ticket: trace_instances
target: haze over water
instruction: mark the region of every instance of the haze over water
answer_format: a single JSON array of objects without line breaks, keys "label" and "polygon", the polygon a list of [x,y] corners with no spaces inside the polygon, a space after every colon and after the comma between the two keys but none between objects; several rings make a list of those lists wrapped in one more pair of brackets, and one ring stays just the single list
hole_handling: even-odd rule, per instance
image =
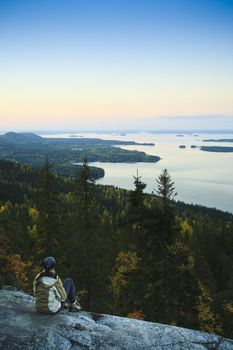
[{"label": "haze over water", "polygon": [[[143,151],[149,154],[158,156],[162,158],[158,163],[109,163],[95,162],[89,164],[104,168],[105,172],[105,177],[97,181],[101,184],[113,185],[128,189],[133,189],[133,177],[138,171],[143,181],[147,184],[146,191],[150,193],[156,189],[156,178],[164,168],[167,168],[172,177],[178,194],[175,199],[189,203],[200,204],[209,207],[214,207],[226,211],[233,212],[233,153],[203,152],[199,148],[193,149],[189,146],[194,145],[198,147],[202,145],[225,146],[232,146],[232,143],[224,143],[204,142],[201,140],[208,139],[233,138],[233,134],[202,134],[195,136],[197,134],[182,134],[185,136],[179,137],[175,134],[153,134],[142,132],[144,133],[127,134],[123,136],[119,134],[99,133],[78,133],[77,136],[90,137],[95,137],[105,139],[155,143],[155,146],[121,146],[125,149]],[[71,134],[60,134],[58,135],[42,135],[53,137],[69,137]],[[187,146],[184,150],[179,148],[180,144]]]}]

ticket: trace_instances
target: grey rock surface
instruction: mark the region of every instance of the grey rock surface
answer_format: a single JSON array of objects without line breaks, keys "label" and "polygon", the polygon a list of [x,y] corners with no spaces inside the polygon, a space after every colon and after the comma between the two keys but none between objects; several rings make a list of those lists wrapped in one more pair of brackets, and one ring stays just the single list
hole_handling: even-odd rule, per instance
[{"label": "grey rock surface", "polygon": [[205,349],[233,350],[233,340],[225,339],[219,336],[177,327],[107,315],[94,314],[85,312],[73,313],[64,310],[53,316],[40,314],[35,311],[33,298],[22,292],[14,290],[0,290],[0,349],[9,350],[70,350],[85,350],[89,349],[108,350],[149,350],[153,349],[164,350],[207,350]]}]

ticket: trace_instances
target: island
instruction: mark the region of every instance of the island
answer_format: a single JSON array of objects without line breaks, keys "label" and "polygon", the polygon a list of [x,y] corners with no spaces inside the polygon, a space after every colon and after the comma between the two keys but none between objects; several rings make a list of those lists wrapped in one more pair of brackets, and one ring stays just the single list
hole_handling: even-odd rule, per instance
[{"label": "island", "polygon": [[202,141],[204,142],[233,142],[233,139],[206,139],[204,140]]},{"label": "island", "polygon": [[233,152],[233,147],[217,146],[202,146],[199,148],[203,151],[213,152],[217,152],[228,153]]},{"label": "island", "polygon": [[[43,165],[46,155],[52,164],[54,171],[59,174],[64,175],[73,176],[81,170],[81,164],[85,157],[89,163],[94,162],[132,163],[133,162],[156,162],[160,160],[160,157],[147,154],[141,151],[121,149],[121,146],[135,145],[154,146],[154,143],[138,143],[133,141],[105,140],[97,138],[50,138],[45,138],[33,133],[21,133],[9,132],[0,136],[0,158],[39,168]],[[99,167],[90,166],[93,177],[100,178],[104,176],[104,170]]]}]

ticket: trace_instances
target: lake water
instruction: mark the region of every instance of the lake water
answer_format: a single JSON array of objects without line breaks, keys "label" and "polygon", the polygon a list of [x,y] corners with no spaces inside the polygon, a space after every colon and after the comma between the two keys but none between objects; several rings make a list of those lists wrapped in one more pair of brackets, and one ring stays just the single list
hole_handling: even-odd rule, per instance
[{"label": "lake water", "polygon": [[[146,190],[148,192],[156,191],[156,178],[165,167],[168,170],[175,184],[176,190],[178,194],[175,199],[189,203],[200,204],[209,207],[214,207],[226,211],[233,212],[233,153],[204,152],[197,148],[191,148],[191,144],[198,147],[202,145],[227,146],[233,146],[233,143],[223,143],[203,142],[202,139],[223,138],[233,138],[233,134],[182,134],[185,136],[178,136],[175,134],[152,134],[144,133],[114,134],[78,133],[77,136],[90,137],[94,137],[111,140],[120,140],[142,142],[153,142],[156,146],[121,146],[125,149],[142,151],[152,155],[157,155],[163,159],[156,163],[109,163],[95,162],[89,164],[104,168],[105,172],[105,177],[99,180],[98,183],[112,185],[128,189],[133,189],[133,175],[136,175],[137,171],[147,185]],[[69,137],[71,134],[59,134],[57,135],[41,135],[48,137]],[[184,149],[179,148],[179,145],[186,145]]]}]

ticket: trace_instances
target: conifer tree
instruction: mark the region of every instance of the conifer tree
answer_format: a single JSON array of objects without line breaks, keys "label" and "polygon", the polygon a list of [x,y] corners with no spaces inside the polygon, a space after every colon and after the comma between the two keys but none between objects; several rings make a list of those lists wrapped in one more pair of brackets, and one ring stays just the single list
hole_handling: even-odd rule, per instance
[{"label": "conifer tree", "polygon": [[[169,314],[169,305],[171,301],[171,294],[170,285],[168,281],[169,277],[168,273],[171,269],[173,261],[172,255],[172,248],[176,241],[178,233],[178,228],[174,208],[169,200],[172,196],[175,189],[173,183],[166,169],[164,170],[157,181],[159,184],[159,198],[154,197],[152,201],[146,205],[143,216],[143,221],[140,240],[138,240],[136,246],[137,256],[140,262],[137,274],[140,278],[140,283],[137,291],[141,290],[141,303],[140,308],[148,320],[164,322]],[[172,280],[175,276],[171,274]]]},{"label": "conifer tree", "polygon": [[136,176],[133,176],[134,180],[134,184],[135,188],[134,190],[130,192],[130,197],[129,199],[131,204],[132,210],[135,210],[137,214],[139,213],[140,209],[142,209],[143,206],[144,196],[143,190],[146,188],[146,184],[141,181],[141,176],[138,175],[138,170]]},{"label": "conifer tree", "polygon": [[141,178],[142,177],[138,175],[138,171],[137,170],[137,175],[133,176],[134,180],[134,190],[130,191],[129,196],[129,210],[127,214],[126,220],[126,224],[129,225],[129,231],[130,237],[128,237],[130,241],[134,242],[140,241],[142,235],[143,227],[143,223],[145,216],[145,211],[146,209],[144,203],[145,195],[143,192],[146,187],[146,184],[142,182]]},{"label": "conifer tree", "polygon": [[177,194],[175,191],[174,183],[171,178],[170,174],[168,173],[167,169],[164,169],[161,174],[160,174],[156,180],[158,188],[157,193],[159,197],[165,200],[170,200],[174,198]]},{"label": "conifer tree", "polygon": [[39,259],[47,255],[54,255],[58,252],[59,246],[59,228],[60,224],[59,215],[59,205],[58,194],[56,188],[56,177],[53,173],[51,164],[46,156],[45,160],[44,165],[40,172],[38,182],[38,209],[39,213],[38,224],[38,239],[37,250],[36,254]]},{"label": "conifer tree", "polygon": [[74,251],[73,260],[79,262],[74,270],[74,275],[77,276],[78,283],[81,288],[86,291],[86,299],[85,306],[87,310],[94,310],[98,309],[98,305],[95,303],[99,302],[97,296],[100,289],[101,280],[100,275],[103,271],[100,267],[103,261],[104,255],[104,250],[102,236],[100,217],[98,207],[95,198],[95,180],[91,177],[87,159],[84,159],[81,172],[77,176],[75,188],[76,207],[75,211],[76,219],[76,227],[73,237]]}]

